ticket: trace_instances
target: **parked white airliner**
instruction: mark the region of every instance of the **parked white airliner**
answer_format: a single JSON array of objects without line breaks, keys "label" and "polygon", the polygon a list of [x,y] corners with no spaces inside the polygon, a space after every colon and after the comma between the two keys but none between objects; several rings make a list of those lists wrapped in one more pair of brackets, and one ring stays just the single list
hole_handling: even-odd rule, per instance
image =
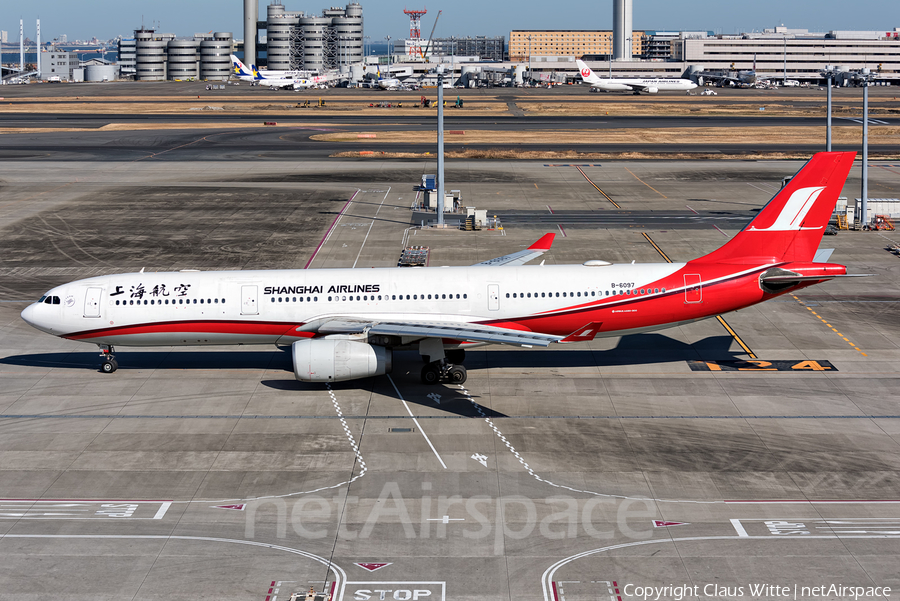
[{"label": "parked white airliner", "polygon": [[258,72],[264,77],[270,79],[299,78],[306,73],[295,70],[291,71],[285,70],[258,70],[255,65],[248,66],[242,62],[239,58],[232,54],[230,58],[235,69],[235,73],[244,76],[248,76],[255,79]]},{"label": "parked white airliner", "polygon": [[663,91],[688,91],[697,87],[696,83],[688,79],[678,78],[627,78],[603,79],[596,75],[582,60],[576,60],[582,78],[585,83],[589,83],[593,87],[605,91],[621,91],[632,92],[636,94],[644,93],[653,94]]},{"label": "parked white airliner", "polygon": [[266,344],[291,345],[296,379],[311,382],[333,382],[390,373],[393,349],[416,349],[427,360],[421,374],[425,383],[465,382],[464,348],[493,343],[530,347],[661,329],[739,309],[846,274],[845,266],[826,262],[830,252],[816,252],[855,157],[851,151],[816,154],[741,231],[718,250],[687,263],[617,264],[596,260],[579,265],[524,265],[549,250],[554,236],[549,233],[525,250],[467,267],[132,273],[94,277],[58,286],[22,311],[22,318],[38,330],[65,338],[99,345],[103,357],[102,372],[115,372],[114,346],[162,346]]}]

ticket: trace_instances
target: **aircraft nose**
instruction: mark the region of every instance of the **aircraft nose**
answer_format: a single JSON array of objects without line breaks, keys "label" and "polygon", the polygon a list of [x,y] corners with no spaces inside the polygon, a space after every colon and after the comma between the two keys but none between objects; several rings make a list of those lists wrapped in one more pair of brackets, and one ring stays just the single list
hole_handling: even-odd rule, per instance
[{"label": "aircraft nose", "polygon": [[42,324],[40,313],[39,303],[33,303],[22,311],[20,315],[24,321],[33,327],[41,331],[48,333],[52,333],[50,325],[45,320]]},{"label": "aircraft nose", "polygon": [[34,315],[36,303],[32,303],[23,310],[20,315],[23,320],[31,326],[36,327]]}]

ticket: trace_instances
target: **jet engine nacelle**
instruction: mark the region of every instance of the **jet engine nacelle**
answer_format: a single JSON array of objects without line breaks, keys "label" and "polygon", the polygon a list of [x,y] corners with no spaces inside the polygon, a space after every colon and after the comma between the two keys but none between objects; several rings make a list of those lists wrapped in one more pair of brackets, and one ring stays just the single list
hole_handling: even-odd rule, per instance
[{"label": "jet engine nacelle", "polygon": [[364,342],[337,338],[324,338],[297,341],[292,344],[292,352],[294,371],[297,380],[305,382],[332,382],[352,380],[391,373],[392,363],[392,351],[385,347],[371,345]]},{"label": "jet engine nacelle", "polygon": [[648,87],[645,91],[649,94],[654,94],[658,93],[659,89],[656,87]]}]

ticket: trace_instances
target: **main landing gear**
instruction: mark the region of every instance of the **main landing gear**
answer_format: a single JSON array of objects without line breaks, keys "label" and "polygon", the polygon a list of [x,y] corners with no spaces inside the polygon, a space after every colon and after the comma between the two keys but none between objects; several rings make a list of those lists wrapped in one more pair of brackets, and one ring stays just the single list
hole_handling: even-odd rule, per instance
[{"label": "main landing gear", "polygon": [[113,345],[99,345],[100,351],[100,356],[104,359],[99,369],[104,373],[114,373],[118,368],[118,364],[115,358]]},{"label": "main landing gear", "polygon": [[422,367],[421,378],[423,383],[431,385],[443,382],[454,384],[462,384],[466,382],[467,378],[467,373],[466,368],[462,365],[453,365],[445,361],[439,362],[431,362]]},{"label": "main landing gear", "polygon": [[424,384],[434,385],[443,382],[454,384],[462,384],[466,382],[467,378],[467,373],[466,369],[462,364],[465,358],[465,349],[455,349],[446,351],[446,355],[439,360],[431,361],[432,355],[427,355],[423,353],[423,358],[426,362],[421,371],[421,379]]}]

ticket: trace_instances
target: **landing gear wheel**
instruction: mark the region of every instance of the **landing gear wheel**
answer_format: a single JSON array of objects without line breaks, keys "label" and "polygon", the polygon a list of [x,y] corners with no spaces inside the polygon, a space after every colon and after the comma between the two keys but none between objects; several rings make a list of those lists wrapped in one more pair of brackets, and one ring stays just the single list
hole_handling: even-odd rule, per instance
[{"label": "landing gear wheel", "polygon": [[464,366],[460,365],[456,365],[449,369],[447,377],[449,383],[456,384],[464,384],[467,379],[467,372]]},{"label": "landing gear wheel", "polygon": [[114,372],[118,369],[118,365],[116,359],[108,359],[103,362],[101,366],[101,371],[108,374]]},{"label": "landing gear wheel", "polygon": [[422,383],[430,385],[436,384],[440,381],[441,377],[440,367],[432,362],[422,367],[421,376]]},{"label": "landing gear wheel", "polygon": [[460,365],[464,363],[466,353],[465,349],[452,349],[446,351],[446,358],[449,363],[456,365]]}]

